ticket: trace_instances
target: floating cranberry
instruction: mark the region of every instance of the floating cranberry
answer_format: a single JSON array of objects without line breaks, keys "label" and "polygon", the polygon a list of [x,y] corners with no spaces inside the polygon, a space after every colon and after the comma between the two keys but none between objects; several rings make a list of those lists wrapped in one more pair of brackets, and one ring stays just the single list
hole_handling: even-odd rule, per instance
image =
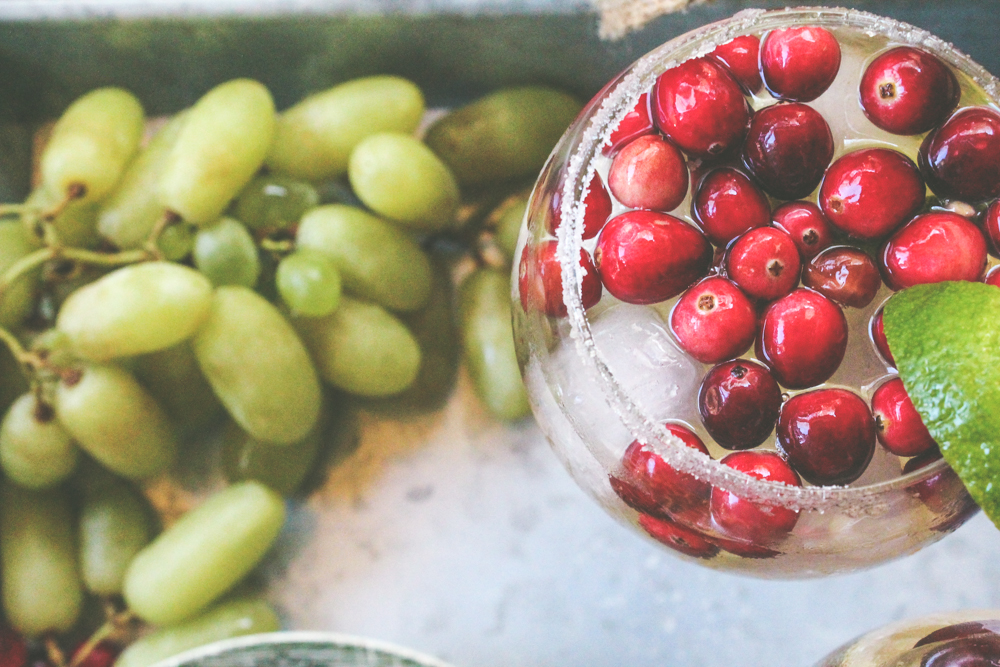
[{"label": "floating cranberry", "polygon": [[713,170],[701,180],[692,202],[692,214],[712,243],[723,246],[741,234],[751,229],[767,225],[770,221],[770,205],[765,195],[750,180],[744,173],[729,167],[724,167]]},{"label": "floating cranberry", "polygon": [[915,285],[948,281],[979,281],[983,276],[987,262],[987,250],[985,238],[977,226],[963,217],[953,213],[936,212],[920,215],[907,224],[888,240],[882,252],[882,266],[886,282],[894,291]]},{"label": "floating cranberry", "polygon": [[758,339],[758,357],[768,364],[780,385],[794,389],[812,387],[828,380],[838,368],[846,351],[848,331],[846,319],[840,307],[819,293],[807,288],[799,288],[770,305],[764,314]]},{"label": "floating cranberry", "polygon": [[738,238],[728,250],[726,258],[726,273],[750,297],[762,300],[772,300],[789,293],[799,282],[801,271],[800,255],[794,241],[788,234],[774,227],[760,227],[749,231]]},{"label": "floating cranberry", "polygon": [[828,124],[818,112],[805,104],[789,103],[773,105],[757,111],[751,119],[743,150],[744,163],[766,192],[779,199],[800,199],[811,193],[821,181],[834,153],[833,137]]},{"label": "floating cranberry", "polygon": [[918,156],[921,171],[928,185],[935,194],[945,199],[957,199],[969,202],[981,202],[1000,196],[1000,113],[985,107],[970,107],[959,110],[940,127],[927,135],[920,148]]},{"label": "floating cranberry", "polygon": [[0,667],[24,667],[28,661],[28,652],[27,645],[23,637],[13,629],[8,627],[0,627]]},{"label": "floating cranberry", "polygon": [[673,308],[670,318],[670,327],[681,347],[694,358],[703,363],[717,363],[734,358],[747,351],[753,343],[756,333],[757,317],[753,305],[738,287],[725,278],[715,276],[704,279],[687,290]]},{"label": "floating cranberry", "polygon": [[841,49],[835,37],[827,30],[813,25],[771,30],[765,37],[760,48],[760,69],[765,86],[772,95],[779,99],[800,102],[809,102],[819,97],[833,82],[840,68],[841,60]]},{"label": "floating cranberry", "polygon": [[989,205],[984,216],[983,223],[983,227],[989,246],[989,252],[995,256],[1000,256],[1000,200],[997,200]]},{"label": "floating cranberry", "polygon": [[749,108],[740,86],[725,67],[708,58],[697,58],[685,62],[662,73],[655,84],[653,107],[656,123],[660,130],[686,153],[698,157],[719,156],[742,139],[750,113]]},{"label": "floating cranberry", "polygon": [[897,135],[914,135],[926,132],[942,122],[957,106],[961,92],[957,78],[951,69],[937,57],[925,51],[912,47],[905,46],[892,49],[878,56],[866,68],[860,83],[860,102],[865,115],[879,128]]},{"label": "floating cranberry", "polygon": [[606,155],[613,154],[624,145],[637,137],[653,133],[655,129],[650,110],[649,93],[642,93],[633,109],[626,114],[617,127],[611,134],[609,140],[602,148],[602,152]]},{"label": "floating cranberry", "polygon": [[647,211],[629,211],[610,220],[601,232],[595,252],[595,265],[605,286],[612,295],[626,303],[647,304],[663,301],[676,296],[706,273],[712,259],[712,246],[699,230],[679,219],[667,214]]},{"label": "floating cranberry", "polygon": [[743,35],[715,48],[709,55],[726,66],[736,79],[748,92],[755,93],[762,88],[762,80],[758,66],[760,46],[760,39],[753,35]]},{"label": "floating cranberry", "polygon": [[627,207],[668,212],[678,206],[687,194],[688,182],[688,171],[683,156],[678,148],[658,135],[644,135],[625,145],[614,157],[608,176],[608,186],[614,197]]},{"label": "floating cranberry", "polygon": [[[525,245],[519,266],[519,293],[522,306],[526,312],[541,311],[552,317],[565,317],[568,311],[563,299],[561,267],[557,254],[557,240],[544,240],[536,246]],[[582,304],[585,309],[594,305],[601,299],[602,291],[600,279],[588,253],[581,248],[580,253],[580,264],[585,271],[582,286]]]},{"label": "floating cranberry", "polygon": [[[583,239],[590,239],[597,235],[611,214],[612,204],[610,196],[599,175],[595,172],[588,186],[588,192],[583,201],[585,208],[583,220]],[[550,214],[547,218],[549,232],[554,235],[561,223],[561,197],[562,187],[554,189],[550,202]]]},{"label": "floating cranberry", "polygon": [[884,307],[879,309],[870,322],[870,335],[878,353],[886,362],[895,368],[895,361],[889,348],[884,330],[883,311]]},{"label": "floating cranberry", "polygon": [[1000,266],[992,268],[986,275],[983,282],[1000,288]]},{"label": "floating cranberry", "polygon": [[873,259],[865,252],[857,248],[844,246],[825,249],[804,267],[802,279],[803,284],[844,306],[858,308],[866,307],[875,297],[882,283],[878,267]]},{"label": "floating cranberry", "polygon": [[919,455],[936,447],[936,443],[928,431],[907,393],[901,379],[896,377],[879,386],[872,396],[871,402],[876,426],[878,439],[888,451],[902,457],[910,457]]},{"label": "floating cranberry", "polygon": [[707,540],[705,536],[691,529],[669,520],[644,514],[639,514],[638,523],[646,533],[659,542],[670,548],[688,556],[705,559],[715,556],[720,548]]},{"label": "floating cranberry", "polygon": [[[713,520],[720,530],[731,536],[757,546],[772,545],[784,538],[794,527],[798,519],[798,512],[788,508],[747,500],[735,494],[716,487],[712,491],[710,506]],[[777,453],[765,451],[746,451],[732,453],[721,459],[721,463],[759,479],[782,483],[792,486],[801,486],[801,481],[793,469]]]},{"label": "floating cranberry", "polygon": [[820,191],[819,204],[830,223],[851,236],[868,240],[884,238],[910,219],[924,205],[926,189],[917,166],[902,153],[887,148],[870,148],[852,152],[841,157],[827,169]]},{"label": "floating cranberry", "polygon": [[834,230],[817,205],[806,201],[793,201],[780,205],[772,214],[772,219],[774,226],[789,234],[798,248],[803,260],[807,261],[824,249],[832,244],[834,239]]},{"label": "floating cranberry", "polygon": [[739,359],[718,365],[707,373],[702,383],[698,397],[700,413],[705,427],[719,445],[726,449],[735,450],[749,449],[762,443],[772,431],[780,409],[782,398],[780,389],[768,369],[757,362]]},{"label": "floating cranberry", "polygon": [[848,484],[861,476],[871,460],[876,445],[876,429],[872,414],[864,400],[852,392],[842,389],[832,388],[812,391],[796,395],[783,405],[777,424],[777,447],[794,470],[805,480],[818,485]]},{"label": "floating cranberry", "polygon": [[1000,620],[991,619],[989,620],[964,622],[943,627],[930,633],[919,640],[914,644],[913,648],[940,642],[980,635],[1000,635]]}]

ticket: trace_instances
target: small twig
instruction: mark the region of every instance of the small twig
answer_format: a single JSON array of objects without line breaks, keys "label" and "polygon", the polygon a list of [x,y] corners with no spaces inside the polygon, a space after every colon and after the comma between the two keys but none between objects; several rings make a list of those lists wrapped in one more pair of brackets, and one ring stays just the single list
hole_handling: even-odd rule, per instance
[{"label": "small twig", "polygon": [[161,260],[164,258],[158,244],[159,239],[165,229],[171,225],[181,221],[181,217],[172,211],[166,210],[163,215],[157,222],[152,229],[149,236],[143,246],[152,259]]},{"label": "small twig", "polygon": [[283,240],[277,240],[269,238],[264,238],[259,241],[260,248],[266,251],[277,254],[286,254],[292,252],[295,248],[295,242],[289,239]]},{"label": "small twig", "polygon": [[50,664],[54,667],[66,667],[66,662],[64,653],[59,647],[54,637],[50,635],[45,637],[44,641],[44,645]]},{"label": "small twig", "polygon": [[58,250],[56,257],[75,261],[90,265],[105,266],[118,266],[142,262],[151,259],[151,253],[145,249],[137,250],[130,250],[112,253],[107,253],[67,247]]}]

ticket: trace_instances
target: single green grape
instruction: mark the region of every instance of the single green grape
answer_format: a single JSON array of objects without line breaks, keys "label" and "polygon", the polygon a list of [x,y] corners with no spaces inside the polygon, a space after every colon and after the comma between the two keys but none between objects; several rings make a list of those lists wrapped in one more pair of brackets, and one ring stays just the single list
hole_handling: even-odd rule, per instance
[{"label": "single green grape", "polygon": [[124,597],[130,609],[142,619],[157,625],[170,625],[192,618],[229,590],[254,568],[277,538],[285,519],[285,503],[275,492],[255,481],[234,484],[215,494],[201,505],[182,516],[134,558],[126,574],[124,586]]},{"label": "single green grape", "polygon": [[305,212],[319,204],[319,194],[314,186],[304,181],[278,175],[268,175],[255,178],[241,191],[235,202],[234,215],[252,230],[266,230],[270,232],[285,229],[297,223]]},{"label": "single green grape", "polygon": [[328,314],[337,308],[341,295],[341,282],[340,275],[332,261],[322,253],[306,249],[301,249],[283,258],[278,265],[276,275],[276,283],[279,294],[293,315],[316,317]]},{"label": "single green grape", "polygon": [[[0,326],[11,328],[20,325],[33,309],[38,283],[38,271],[33,271],[22,275],[6,289],[0,297]],[[36,249],[23,225],[13,221],[0,222],[0,275],[6,273],[15,263]]]},{"label": "single green grape", "polygon": [[429,297],[432,275],[431,266],[426,254],[415,241],[400,229],[360,209],[340,204],[330,204],[313,209],[302,218],[296,237],[297,248],[319,251],[332,260],[342,279],[345,292],[377,303],[391,310],[412,311],[421,308]]},{"label": "single green grape", "polygon": [[213,225],[201,227],[195,237],[193,252],[194,265],[216,286],[229,285],[239,285],[253,288],[260,276],[261,266],[256,245],[248,230],[241,222],[229,217],[223,217]]},{"label": "single green grape", "polygon": [[187,257],[192,251],[194,247],[196,230],[193,226],[179,221],[179,223],[168,225],[161,233],[157,241],[157,246],[165,259],[169,261],[180,261]]},{"label": "single green grape", "polygon": [[224,409],[202,373],[190,343],[186,341],[161,351],[133,357],[135,377],[163,408],[170,418],[182,438],[188,438],[205,430],[220,417]]},{"label": "single green grape", "polygon": [[0,424],[0,463],[6,476],[19,485],[31,488],[43,488],[58,484],[72,474],[79,460],[79,450],[68,433],[58,421],[51,406],[39,402],[33,393],[25,393],[13,403]]},{"label": "single green grape", "polygon": [[425,109],[423,94],[415,84],[403,78],[392,76],[371,76],[346,82],[305,98],[279,115],[274,140],[266,164],[275,173],[316,182],[335,178],[346,173],[350,154],[354,147],[367,136],[380,132],[413,133],[417,127]]},{"label": "single green grape", "polygon": [[[76,200],[64,205],[61,194],[58,198],[42,188],[36,188],[29,195],[24,204],[41,213],[52,211],[57,207],[61,207],[60,211],[51,222],[60,243],[66,246],[84,248],[96,248],[101,240],[97,230],[97,221],[99,205],[88,200]],[[41,247],[41,238],[31,233],[32,241]]]},{"label": "single green grape", "polygon": [[522,193],[507,200],[498,212],[495,230],[495,240],[497,245],[504,254],[509,264],[513,261],[524,216],[527,208],[529,193]]},{"label": "single green grape", "polygon": [[0,560],[3,606],[7,622],[17,631],[29,637],[38,637],[48,632],[64,632],[75,624],[82,606],[83,588],[76,562],[77,549],[72,505],[61,489],[28,490],[6,481],[0,484]]}]

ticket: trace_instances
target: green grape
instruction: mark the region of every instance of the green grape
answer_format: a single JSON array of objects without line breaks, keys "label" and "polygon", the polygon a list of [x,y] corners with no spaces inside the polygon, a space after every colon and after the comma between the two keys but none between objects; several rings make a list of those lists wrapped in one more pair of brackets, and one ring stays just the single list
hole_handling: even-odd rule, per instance
[{"label": "green grape", "polygon": [[138,249],[145,244],[155,226],[165,216],[164,205],[159,195],[158,186],[170,152],[179,135],[186,112],[181,112],[172,117],[151,139],[126,169],[118,185],[112,193],[102,204],[98,213],[97,228],[101,235],[122,249]]},{"label": "green grape", "polygon": [[[100,238],[97,229],[98,204],[88,201],[73,201],[63,206],[63,201],[40,187],[32,191],[25,201],[26,205],[41,213],[45,213],[59,206],[63,207],[51,222],[60,243],[71,247],[94,248],[100,244]],[[31,239],[41,245],[41,238]]]},{"label": "green grape", "polygon": [[21,486],[33,488],[41,488],[55,485],[67,478],[74,471],[79,459],[79,451],[71,437],[55,418],[54,410],[46,404],[40,404],[33,393],[26,393],[14,402],[0,423],[0,463],[7,477]]},{"label": "green grape", "polygon": [[128,481],[112,478],[105,482],[92,485],[85,491],[79,519],[79,561],[83,582],[90,592],[103,596],[121,594],[126,571],[134,557],[150,542],[156,531],[155,514],[142,493]]},{"label": "green grape", "polygon": [[176,442],[169,418],[152,397],[139,384],[128,371],[112,366],[85,366],[80,372],[67,374],[57,385],[55,403],[57,417],[79,446],[111,471],[131,479],[146,479],[162,473],[170,467],[176,455]]},{"label": "green grape", "polygon": [[181,261],[191,253],[195,244],[195,228],[188,224],[182,222],[169,225],[161,232],[156,245],[167,261]]},{"label": "green grape", "polygon": [[178,136],[165,160],[159,183],[159,195],[164,206],[187,222],[202,225],[211,223],[218,219],[229,203],[259,170],[272,142],[275,124],[274,104],[269,91],[261,83],[248,79],[237,79],[220,84],[201,97],[187,112]]},{"label": "green grape", "polygon": [[273,231],[285,229],[298,222],[304,213],[319,204],[319,194],[314,186],[306,182],[278,175],[268,175],[255,178],[239,194],[235,203],[235,216],[252,230],[262,230]]},{"label": "green grape", "polygon": [[499,210],[495,230],[495,240],[497,245],[504,254],[509,264],[513,261],[522,224],[528,203],[529,193],[522,193],[507,200]]},{"label": "green grape", "polygon": [[16,399],[29,390],[29,386],[23,370],[6,345],[0,345],[0,413],[6,412]]},{"label": "green grape", "polygon": [[421,354],[419,345],[404,324],[378,305],[343,297],[337,310],[324,318],[298,318],[295,323],[323,378],[335,386],[353,394],[370,397],[387,396],[401,392],[413,383],[419,370]]},{"label": "green grape", "polygon": [[494,269],[482,268],[469,275],[460,287],[459,296],[460,327],[466,364],[476,392],[492,414],[504,420],[517,420],[530,414],[530,406],[520,373],[515,351],[511,320],[510,287],[508,274]]},{"label": "green grape", "polygon": [[222,414],[223,408],[202,372],[189,342],[185,341],[173,347],[134,358],[134,373],[137,379],[163,408],[177,428],[178,432],[184,439],[205,430]]},{"label": "green grape", "polygon": [[274,632],[280,630],[280,622],[277,615],[267,602],[259,598],[241,596],[223,601],[196,617],[169,627],[157,629],[143,636],[128,646],[115,663],[115,667],[149,667],[175,655],[215,642],[246,635]]},{"label": "green grape", "polygon": [[423,143],[410,135],[394,133],[381,133],[369,136],[357,145],[350,155],[348,174],[351,186],[358,197],[365,205],[376,213],[411,229],[426,232],[437,231],[450,225],[454,220],[459,200],[458,186],[448,167]]},{"label": "green grape", "polygon": [[354,147],[367,136],[380,132],[413,133],[424,113],[424,98],[419,88],[408,80],[393,76],[374,76],[349,81],[307,97],[280,115],[267,164],[273,172],[311,181],[323,181],[343,175],[347,170],[349,156]]},{"label": "green grape", "polygon": [[296,237],[297,248],[318,251],[331,259],[339,272],[346,292],[377,303],[391,310],[412,311],[421,308],[429,297],[432,275],[431,266],[426,254],[406,233],[390,224],[360,209],[339,204],[332,204],[313,209],[302,218]]},{"label": "green grape", "polygon": [[120,268],[74,291],[61,306],[55,327],[67,335],[75,352],[85,358],[98,361],[155,351],[172,346],[190,337],[206,318],[211,307],[212,286],[204,276],[190,268],[170,262],[149,262]]},{"label": "green grape", "polygon": [[210,316],[192,340],[192,346],[202,372],[229,413],[242,428],[255,437],[270,442],[288,444],[302,439],[314,425],[320,410],[320,385],[310,357],[295,331],[276,308],[261,296],[246,288],[232,286],[217,288]]},{"label": "green grape", "polygon": [[281,497],[263,485],[250,481],[232,485],[210,497],[205,503],[181,517],[135,557],[127,571],[124,586],[124,597],[130,609],[144,620],[154,624],[171,625],[193,617],[230,589],[255,567],[276,539],[284,523],[285,507]]},{"label": "green grape", "polygon": [[425,138],[427,145],[450,167],[458,182],[464,185],[479,185],[494,181],[535,176],[566,129],[576,117],[583,105],[565,93],[542,87],[528,86],[498,90],[444,116],[430,127]]},{"label": "green grape", "polygon": [[2,569],[2,595],[6,619],[14,629],[30,637],[36,637],[48,632],[61,632],[70,629],[78,618],[83,600],[83,589],[76,561],[76,541],[72,507],[64,493],[57,489],[39,491],[24,489],[6,482],[0,485],[0,562]]},{"label": "green grape", "polygon": [[194,238],[193,258],[195,266],[216,286],[229,285],[239,285],[247,287],[254,287],[258,280],[261,270],[261,264],[255,242],[247,229],[241,222],[229,217],[223,217],[213,225],[202,227]]},{"label": "green grape", "polygon": [[283,258],[277,266],[276,277],[277,288],[282,299],[293,315],[300,315],[313,317],[326,315],[336,309],[339,303],[341,294],[341,282],[340,275],[331,259],[319,252],[303,248]]},{"label": "green grape", "polygon": [[115,186],[127,165],[137,150],[143,134],[145,118],[141,104],[135,96],[121,88],[99,88],[80,97],[69,106],[54,126],[48,142],[41,155],[39,167],[42,185],[53,197],[63,200],[75,189],[82,188],[81,201],[98,202],[105,198]]},{"label": "green grape", "polygon": [[[21,276],[6,289],[0,297],[0,326],[7,328],[16,327],[29,315],[33,307],[38,283],[38,272],[34,271]],[[36,249],[23,225],[13,221],[0,222],[0,276],[9,270],[15,263]]]}]

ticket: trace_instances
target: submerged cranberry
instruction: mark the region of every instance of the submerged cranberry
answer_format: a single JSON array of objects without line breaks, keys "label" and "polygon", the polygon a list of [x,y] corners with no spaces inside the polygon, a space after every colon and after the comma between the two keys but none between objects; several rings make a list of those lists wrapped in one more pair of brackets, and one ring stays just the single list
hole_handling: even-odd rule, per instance
[{"label": "submerged cranberry", "polygon": [[984,278],[983,282],[1000,288],[1000,266],[992,268],[987,274]]},{"label": "submerged cranberry", "polygon": [[740,359],[718,365],[707,373],[702,383],[698,397],[700,413],[705,427],[719,445],[726,449],[735,450],[749,449],[762,443],[772,431],[781,405],[781,391],[768,369],[757,362]]},{"label": "submerged cranberry", "polygon": [[957,106],[961,93],[957,77],[943,61],[928,52],[908,46],[891,49],[875,58],[866,68],[860,84],[860,102],[865,115],[879,128],[897,135],[914,135],[926,132],[942,122]]},{"label": "submerged cranberry", "polygon": [[981,202],[1000,196],[1000,113],[985,107],[970,107],[959,110],[940,127],[932,132],[924,139],[918,155],[920,168],[928,185],[935,194],[945,199],[957,199],[969,202]]},{"label": "submerged cranberry", "polygon": [[920,667],[993,667],[1000,663],[1000,636],[989,634],[981,634],[973,636],[951,640],[929,649],[920,661]]},{"label": "submerged cranberry", "polygon": [[807,261],[832,244],[834,239],[834,230],[817,205],[811,202],[803,201],[794,201],[783,204],[774,210],[772,214],[772,219],[774,226],[784,231],[790,235],[798,248],[803,260]]},{"label": "submerged cranberry", "polygon": [[802,279],[804,285],[813,289],[842,305],[857,308],[864,308],[874,299],[882,283],[878,267],[873,259],[866,252],[854,247],[835,247],[824,250],[805,266]]},{"label": "submerged cranberry", "polygon": [[712,259],[712,246],[699,230],[679,219],[667,214],[647,211],[629,211],[610,220],[600,234],[594,256],[596,268],[605,286],[612,295],[625,302],[637,304],[657,303],[676,296],[706,273]]},{"label": "submerged cranberry", "polygon": [[744,558],[753,559],[764,559],[773,558],[781,554],[779,551],[753,543],[747,540],[742,539],[724,538],[713,534],[709,539],[723,550],[734,555]]},{"label": "submerged cranberry", "polygon": [[613,154],[624,145],[637,137],[653,133],[655,130],[650,109],[649,93],[642,93],[633,109],[626,114],[617,127],[611,134],[608,142],[602,148],[602,152],[606,155]]},{"label": "submerged cranberry", "polygon": [[[588,186],[588,192],[583,201],[585,208],[583,222],[583,239],[590,239],[597,235],[611,214],[612,204],[610,196],[599,175],[595,172]],[[550,214],[547,219],[549,232],[554,235],[561,223],[561,187],[554,189],[550,202]]]},{"label": "submerged cranberry", "polygon": [[764,83],[770,93],[778,99],[800,102],[809,102],[819,97],[833,82],[840,68],[841,60],[841,50],[836,38],[828,31],[815,25],[771,30],[765,37],[760,48],[760,68]]},{"label": "submerged cranberry", "polygon": [[829,126],[819,113],[805,104],[790,103],[770,106],[756,112],[751,119],[743,150],[744,163],[766,192],[779,199],[799,199],[811,193],[821,181],[834,153],[834,142]]},{"label": "submerged cranberry", "polygon": [[[948,532],[958,527],[979,511],[978,505],[972,500],[960,479],[952,468],[945,466],[942,470],[908,487],[907,491],[915,496],[932,512],[940,517],[931,528],[939,532]],[[942,454],[936,448],[906,461],[902,470],[904,475],[922,468],[940,459]]]},{"label": "submerged cranberry", "polygon": [[948,281],[979,281],[983,276],[987,262],[987,251],[986,242],[979,228],[962,216],[952,213],[937,212],[919,215],[898,231],[886,244],[882,253],[882,266],[886,282],[894,291],[915,285]]},{"label": "submerged cranberry", "polygon": [[878,353],[883,359],[892,366],[895,366],[895,361],[889,348],[884,329],[883,313],[884,307],[879,309],[870,322],[870,335]]},{"label": "submerged cranberry", "polygon": [[904,457],[917,456],[933,449],[937,446],[908,395],[900,378],[896,377],[880,385],[873,394],[871,401],[876,427],[878,439],[887,450],[894,454]]},{"label": "submerged cranberry", "polygon": [[[794,527],[798,519],[798,512],[788,508],[750,501],[730,492],[713,487],[711,498],[711,510],[713,521],[722,532],[757,546],[772,545],[784,538]],[[783,483],[792,486],[802,486],[798,475],[777,453],[765,451],[747,451],[732,453],[721,459],[721,463],[759,479]]]},{"label": "submerged cranberry", "polygon": [[705,559],[715,556],[719,552],[719,547],[709,541],[704,535],[689,528],[661,517],[640,514],[638,522],[645,532],[659,542],[670,548],[688,556]]},{"label": "submerged cranberry", "polygon": [[819,293],[807,288],[799,288],[769,306],[763,317],[758,342],[758,355],[771,369],[779,383],[787,388],[800,389],[817,385],[829,379],[839,367],[846,351],[848,331],[846,319],[840,307]]},{"label": "submerged cranberry", "polygon": [[989,252],[995,256],[1000,256],[1000,200],[997,200],[989,205],[983,219],[983,227],[989,246]]},{"label": "submerged cranberry", "polygon": [[772,300],[789,293],[798,284],[801,272],[801,262],[798,250],[792,238],[784,232],[774,227],[760,227],[749,231],[738,238],[728,250],[726,260],[726,274],[750,297],[762,300]]},{"label": "submerged cranberry", "polygon": [[762,88],[762,80],[759,69],[760,38],[753,35],[743,35],[715,48],[709,55],[727,67],[737,80],[748,92],[755,93]]},{"label": "submerged cranberry", "polygon": [[750,113],[748,104],[739,85],[725,67],[708,58],[694,58],[662,73],[655,84],[653,107],[656,123],[660,130],[686,153],[698,157],[718,156],[737,144],[743,136]]},{"label": "submerged cranberry", "polygon": [[637,208],[667,212],[677,207],[686,196],[688,187],[688,170],[683,156],[678,148],[658,135],[644,135],[626,144],[614,157],[608,175],[608,187],[617,200],[629,208]]},{"label": "submerged cranberry", "polygon": [[765,195],[741,172],[728,166],[712,170],[703,178],[692,200],[692,213],[711,242],[722,247],[747,230],[766,225],[770,222],[770,205]]},{"label": "submerged cranberry", "polygon": [[924,204],[926,188],[916,165],[902,153],[887,148],[869,148],[848,153],[833,163],[826,172],[819,194],[819,204],[830,223],[853,237],[870,240],[883,238],[890,234],[916,214]]},{"label": "submerged cranberry", "polygon": [[[541,311],[552,317],[563,317],[567,315],[567,308],[564,302],[560,261],[556,253],[557,247],[557,240],[544,240],[536,246],[524,246],[519,267],[519,294],[522,306],[526,312]],[[602,291],[600,279],[588,253],[581,248],[580,253],[580,264],[585,270],[582,286],[582,304],[585,309],[594,305],[601,299]]]},{"label": "submerged cranberry", "polygon": [[717,363],[734,358],[745,352],[752,344],[756,334],[757,318],[753,305],[738,287],[725,278],[713,276],[696,283],[683,294],[671,312],[670,327],[683,350],[702,363]]}]

